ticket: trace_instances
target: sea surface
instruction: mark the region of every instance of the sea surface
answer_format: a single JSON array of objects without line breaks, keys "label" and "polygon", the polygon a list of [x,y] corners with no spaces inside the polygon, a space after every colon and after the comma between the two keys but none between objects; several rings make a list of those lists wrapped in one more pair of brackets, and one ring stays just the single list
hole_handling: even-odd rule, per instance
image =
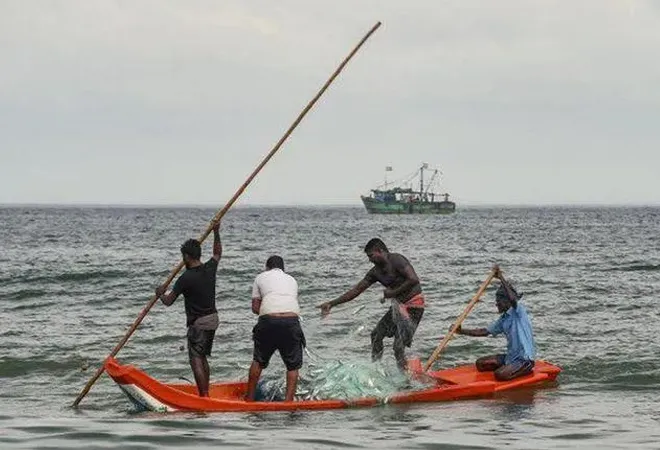
[{"label": "sea surface", "polygon": [[[108,376],[102,376],[76,410],[71,403],[150,298],[154,289],[179,262],[179,246],[185,239],[201,235],[216,211],[210,208],[0,207],[0,448],[260,448],[525,448],[660,448],[660,208],[539,207],[535,208],[461,208],[452,216],[369,216],[361,207],[329,208],[240,207],[230,210],[222,224],[224,251],[217,280],[217,300],[221,320],[211,361],[213,380],[243,379],[251,359],[251,332],[255,319],[250,310],[251,285],[270,254],[282,254],[287,269],[299,282],[303,323],[310,351],[328,361],[369,361],[369,332],[388,306],[381,304],[382,288],[374,286],[351,303],[338,307],[326,320],[319,320],[317,304],[339,295],[359,281],[371,266],[361,249],[370,237],[380,236],[392,250],[408,256],[421,279],[429,303],[409,354],[426,360],[496,262],[524,295],[523,301],[532,316],[539,357],[563,367],[557,386],[479,400],[321,412],[240,414],[138,413]],[[187,360],[183,304],[180,300],[168,309],[158,302],[117,358],[138,366],[162,381],[192,379]],[[504,349],[505,339],[457,337],[441,357],[436,367],[450,367]],[[465,326],[482,326],[497,318],[491,289],[466,321]],[[267,371],[273,377],[284,370],[276,355]],[[386,341],[386,364],[394,365],[390,341]],[[204,243],[203,255],[210,256],[210,242]]]}]

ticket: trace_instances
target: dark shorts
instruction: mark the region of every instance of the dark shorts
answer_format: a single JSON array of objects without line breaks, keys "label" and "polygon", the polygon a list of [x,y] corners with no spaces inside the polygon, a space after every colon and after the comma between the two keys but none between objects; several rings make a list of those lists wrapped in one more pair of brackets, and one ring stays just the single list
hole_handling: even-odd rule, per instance
[{"label": "dark shorts", "polygon": [[526,360],[516,361],[506,365],[506,354],[497,354],[480,358],[477,362],[477,366],[481,366],[482,370],[496,372],[496,378],[502,378],[502,380],[508,380],[530,374],[533,370],[535,363],[531,360]]},{"label": "dark shorts", "polygon": [[281,357],[288,371],[297,370],[302,367],[303,357],[303,349],[306,345],[305,337],[299,321],[298,317],[281,317],[261,316],[253,329],[253,338],[254,344],[253,359],[259,364],[261,368],[266,368],[275,350],[279,351]]},{"label": "dark shorts", "polygon": [[210,356],[212,349],[215,332],[215,330],[202,330],[193,326],[189,326],[187,334],[189,357],[199,357]]},{"label": "dark shorts", "polygon": [[408,327],[396,323],[393,319],[393,314],[391,308],[384,315],[377,324],[373,332],[375,334],[385,337],[397,337],[397,332],[398,332],[403,344],[407,347],[411,346],[415,332],[424,314],[424,308],[412,307],[407,309],[410,319],[410,326]]}]

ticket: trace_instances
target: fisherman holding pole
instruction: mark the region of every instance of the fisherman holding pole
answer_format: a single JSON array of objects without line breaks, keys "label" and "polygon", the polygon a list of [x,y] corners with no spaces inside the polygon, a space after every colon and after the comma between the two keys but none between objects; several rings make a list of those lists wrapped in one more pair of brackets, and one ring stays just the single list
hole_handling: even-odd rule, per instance
[{"label": "fisherman holding pole", "polygon": [[211,353],[215,332],[219,323],[215,301],[217,268],[222,254],[222,246],[219,233],[219,221],[213,228],[213,255],[206,263],[201,263],[201,243],[195,239],[190,239],[183,243],[180,249],[186,270],[176,281],[172,290],[166,294],[166,286],[162,285],[155,289],[157,297],[167,306],[171,306],[181,293],[184,297],[186,317],[188,352],[189,360],[198,389],[199,397],[208,397],[210,370],[207,358]]}]

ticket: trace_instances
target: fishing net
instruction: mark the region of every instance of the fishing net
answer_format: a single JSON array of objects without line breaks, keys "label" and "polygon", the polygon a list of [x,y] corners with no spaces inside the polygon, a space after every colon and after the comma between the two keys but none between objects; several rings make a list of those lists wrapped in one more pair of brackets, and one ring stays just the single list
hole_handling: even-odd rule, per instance
[{"label": "fishing net", "polygon": [[[402,391],[422,389],[429,386],[419,381],[410,378],[395,367],[389,367],[379,362],[351,361],[333,360],[317,364],[311,363],[306,371],[300,375],[296,393],[296,400],[324,400],[329,399],[352,400],[366,397],[377,398],[385,401],[394,394]],[[286,383],[282,378],[275,378],[271,375],[262,379],[259,383],[256,400],[261,401],[279,401],[284,399]]]},{"label": "fishing net", "polygon": [[[366,360],[336,359],[327,359],[307,347],[305,363],[299,374],[299,379],[295,396],[297,400],[324,400],[328,399],[351,400],[367,397],[380,399],[384,401],[393,394],[405,391],[422,389],[430,386],[416,379],[412,379],[388,358],[381,361],[373,362]],[[392,323],[388,325],[395,328],[389,336],[394,337],[402,351],[404,346],[410,346],[416,327],[406,308],[396,300],[391,300]],[[285,398],[286,382],[281,373],[263,374],[258,385],[256,399],[262,401],[279,401]],[[346,335],[346,339],[353,339],[365,329],[365,324],[360,324]],[[357,308],[352,314],[354,316],[363,309],[364,305]],[[313,330],[305,330],[306,334],[312,334]],[[308,343],[315,339],[307,339]]]},{"label": "fishing net", "polygon": [[301,388],[298,393],[300,399],[306,400],[329,399],[336,399],[349,400],[364,397],[386,398],[406,387],[409,379],[397,369],[389,370],[384,364],[360,361],[346,361],[336,360],[311,368],[301,380]]},{"label": "fishing net", "polygon": [[[367,397],[385,400],[394,394],[402,391],[423,389],[430,386],[419,380],[412,379],[389,359],[374,362],[362,360],[340,359],[327,359],[306,347],[305,366],[301,369],[295,396],[297,400],[324,400],[328,399],[351,400]],[[396,341],[410,345],[416,326],[405,309],[399,302],[393,300],[391,304],[392,310],[392,321],[396,328],[394,332]],[[285,398],[286,382],[280,374],[272,373],[261,377],[257,391],[257,400],[266,401],[279,401]],[[366,327],[362,323],[346,335],[348,339],[353,337]]]}]

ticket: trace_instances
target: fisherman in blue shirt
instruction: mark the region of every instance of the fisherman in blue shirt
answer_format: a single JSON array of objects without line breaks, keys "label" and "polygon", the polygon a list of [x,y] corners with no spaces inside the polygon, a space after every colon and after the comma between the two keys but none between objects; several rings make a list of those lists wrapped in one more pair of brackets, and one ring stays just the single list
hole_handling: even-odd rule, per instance
[{"label": "fisherman in blue shirt", "polygon": [[532,327],[526,308],[519,302],[520,296],[508,282],[502,280],[496,294],[496,305],[501,316],[486,328],[468,329],[458,328],[457,333],[463,335],[479,337],[491,335],[496,336],[503,333],[507,340],[507,354],[498,354],[479,358],[476,362],[476,367],[479,372],[493,371],[496,379],[500,381],[505,381],[529,374],[533,371],[535,355],[535,348]]}]

